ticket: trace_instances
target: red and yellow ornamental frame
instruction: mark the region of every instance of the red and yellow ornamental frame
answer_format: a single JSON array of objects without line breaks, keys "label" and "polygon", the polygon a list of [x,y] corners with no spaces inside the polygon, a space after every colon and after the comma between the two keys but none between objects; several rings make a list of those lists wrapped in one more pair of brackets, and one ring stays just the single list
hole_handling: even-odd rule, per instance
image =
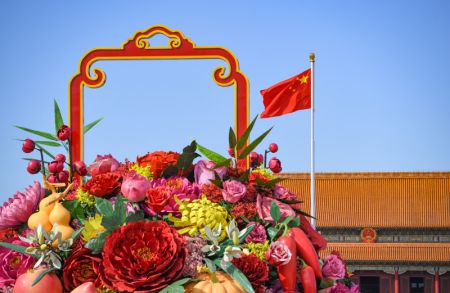
[{"label": "red and yellow ornamental frame", "polygon": [[[237,58],[228,49],[221,47],[198,46],[179,31],[170,29],[162,25],[156,25],[144,31],[139,31],[131,38],[124,42],[123,47],[113,48],[97,48],[87,52],[80,62],[78,73],[71,78],[69,85],[69,121],[72,132],[71,136],[72,144],[72,161],[83,160],[84,150],[84,139],[83,135],[84,119],[83,109],[84,93],[84,85],[94,89],[100,87],[106,82],[106,76],[103,70],[96,68],[91,68],[95,62],[109,60],[156,60],[201,59],[219,59],[226,62],[229,69],[226,74],[226,66],[220,66],[215,68],[212,75],[215,82],[221,86],[235,85],[234,97],[235,127],[236,136],[240,137],[247,127],[249,116],[249,87],[248,80],[244,73],[240,71]],[[157,34],[165,35],[169,39],[167,47],[159,47],[151,46],[149,38]]]}]

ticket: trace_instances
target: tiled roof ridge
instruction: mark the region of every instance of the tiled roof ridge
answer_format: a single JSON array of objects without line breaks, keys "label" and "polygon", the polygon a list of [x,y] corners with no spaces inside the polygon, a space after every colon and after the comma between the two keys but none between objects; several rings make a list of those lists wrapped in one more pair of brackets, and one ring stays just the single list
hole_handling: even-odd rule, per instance
[{"label": "tiled roof ridge", "polygon": [[[400,179],[404,178],[443,179],[450,179],[450,171],[437,171],[435,172],[319,172],[315,173],[315,178],[319,180],[322,179]],[[311,174],[302,172],[300,173],[283,173],[279,175],[282,177],[286,177],[293,180],[298,179],[309,179]]]}]

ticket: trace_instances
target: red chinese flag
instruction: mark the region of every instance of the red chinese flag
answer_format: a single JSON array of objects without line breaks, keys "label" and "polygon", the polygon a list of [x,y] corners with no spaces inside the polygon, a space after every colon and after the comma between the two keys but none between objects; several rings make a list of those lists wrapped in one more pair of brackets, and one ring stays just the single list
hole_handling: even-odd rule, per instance
[{"label": "red chinese flag", "polygon": [[311,108],[311,68],[299,74],[286,80],[278,83],[266,89],[261,91],[265,108],[264,112],[259,116],[262,118],[274,117],[294,112],[298,110],[309,109]]}]

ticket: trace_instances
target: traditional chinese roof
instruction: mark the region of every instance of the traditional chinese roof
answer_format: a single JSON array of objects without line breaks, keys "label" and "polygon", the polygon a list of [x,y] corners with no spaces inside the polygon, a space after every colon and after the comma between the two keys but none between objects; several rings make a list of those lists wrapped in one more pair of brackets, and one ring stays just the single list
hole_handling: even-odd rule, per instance
[{"label": "traditional chinese roof", "polygon": [[[379,172],[375,173],[316,173],[316,214],[318,227],[359,228],[367,227],[382,228],[450,228],[450,172],[402,172],[394,173]],[[304,201],[303,210],[310,212],[310,185],[309,174],[301,173],[286,173],[281,175],[288,178],[281,183],[298,195],[300,199]]]},{"label": "traditional chinese roof", "polygon": [[322,257],[328,255],[333,251],[338,251],[345,260],[351,262],[366,262],[370,259],[370,262],[396,262],[420,262],[429,261],[435,263],[448,263],[450,259],[450,243],[328,243],[328,247],[320,253]]}]

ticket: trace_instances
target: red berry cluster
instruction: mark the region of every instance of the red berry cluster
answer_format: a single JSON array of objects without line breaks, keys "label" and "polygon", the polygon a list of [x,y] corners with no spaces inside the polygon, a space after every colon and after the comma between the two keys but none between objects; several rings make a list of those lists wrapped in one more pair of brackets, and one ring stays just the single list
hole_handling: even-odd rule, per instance
[{"label": "red berry cluster", "polygon": [[[251,152],[250,155],[250,164],[252,168],[255,168],[259,166],[263,163],[265,159],[264,157],[268,155],[266,154],[270,152],[275,154],[278,150],[278,145],[275,143],[271,143],[266,151],[264,156],[255,152]],[[272,157],[269,162],[268,164],[268,168],[274,173],[280,173],[282,170],[281,164],[280,160],[275,157]]]}]

